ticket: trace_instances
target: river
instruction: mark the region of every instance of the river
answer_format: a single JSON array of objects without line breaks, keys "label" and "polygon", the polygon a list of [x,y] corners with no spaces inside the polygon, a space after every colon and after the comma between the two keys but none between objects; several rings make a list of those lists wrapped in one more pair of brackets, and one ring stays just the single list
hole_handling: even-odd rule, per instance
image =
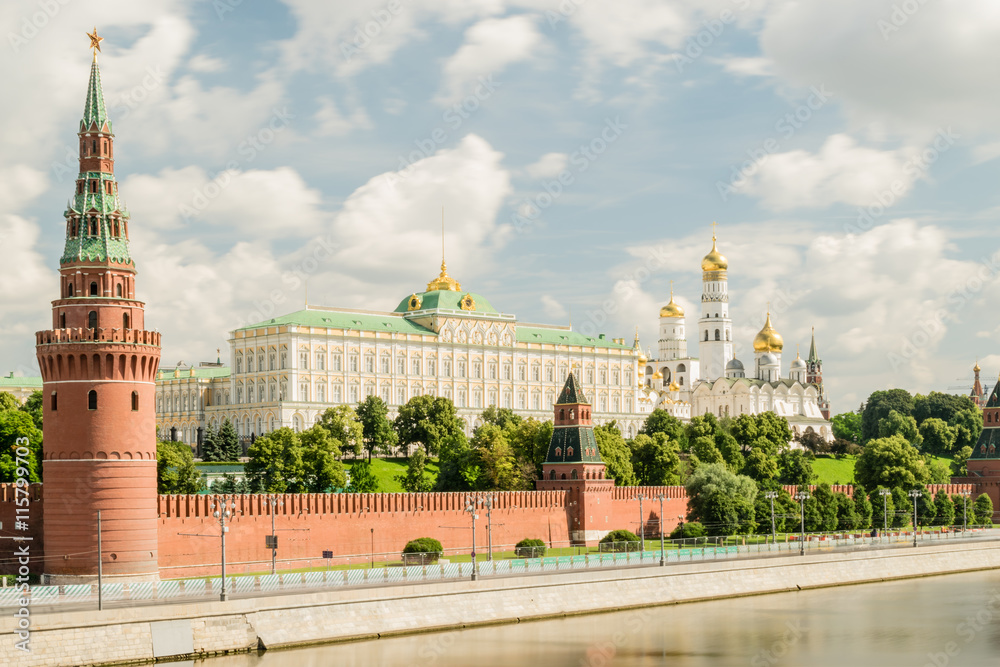
[{"label": "river", "polygon": [[281,650],[172,664],[205,667],[409,667],[454,666],[633,667],[661,665],[688,667],[776,667],[781,665],[819,667],[899,667],[1000,666],[1000,572],[992,571],[661,607],[290,650]]}]

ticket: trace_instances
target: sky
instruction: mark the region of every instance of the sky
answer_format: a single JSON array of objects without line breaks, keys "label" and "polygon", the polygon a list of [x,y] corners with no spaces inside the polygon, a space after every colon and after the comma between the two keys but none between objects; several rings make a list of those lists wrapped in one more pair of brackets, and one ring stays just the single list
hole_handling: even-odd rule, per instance
[{"label": "sky", "polygon": [[1000,77],[1000,3],[990,0],[792,2],[785,0],[202,0],[123,1],[17,0],[0,4],[0,79],[5,93],[0,130],[0,238],[8,261],[0,263],[0,371],[37,376],[33,332],[49,327],[64,233],[63,213],[77,172],[76,141],[91,60],[86,33],[96,25],[104,40],[99,58],[107,104],[116,136],[116,173],[131,216],[131,243],[148,327],[163,332],[162,365],[214,360],[234,328],[310,304],[388,311],[438,274],[443,210],[449,275],[523,322],[570,323],[578,331],[639,340],[655,353],[658,311],[673,289],[696,332],[702,257],[711,249],[712,221],[728,263],[737,356],[747,364],[768,306],[785,343],[784,369],[814,328],[834,413],[855,409],[874,389],[968,391],[977,357],[989,386],[1000,371],[1000,281],[1000,189]]}]

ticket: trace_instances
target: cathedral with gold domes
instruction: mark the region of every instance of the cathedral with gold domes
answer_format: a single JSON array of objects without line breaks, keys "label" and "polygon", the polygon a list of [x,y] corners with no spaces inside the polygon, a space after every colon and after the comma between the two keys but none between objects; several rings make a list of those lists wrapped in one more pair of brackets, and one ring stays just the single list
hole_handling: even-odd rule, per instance
[{"label": "cathedral with gold domes", "polygon": [[782,369],[783,338],[774,326],[769,311],[762,328],[752,340],[753,362],[749,369],[736,356],[732,321],[729,310],[728,261],[718,248],[717,238],[713,233],[712,250],[701,260],[703,287],[698,325],[698,358],[689,356],[685,312],[675,300],[672,288],[669,302],[660,309],[656,358],[640,357],[643,391],[652,403],[681,419],[709,413],[721,418],[772,411],[787,419],[795,435],[811,431],[831,440],[830,409],[822,381],[822,362],[816,351],[815,332],[812,337],[808,359],[804,360],[797,354],[788,366],[787,375]]}]

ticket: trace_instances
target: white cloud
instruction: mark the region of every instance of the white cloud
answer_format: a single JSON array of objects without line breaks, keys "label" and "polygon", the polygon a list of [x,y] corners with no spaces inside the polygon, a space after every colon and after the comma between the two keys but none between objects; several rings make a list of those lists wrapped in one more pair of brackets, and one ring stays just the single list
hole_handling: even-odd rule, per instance
[{"label": "white cloud", "polygon": [[893,193],[895,200],[907,193],[921,173],[911,162],[913,151],[903,149],[886,151],[860,146],[849,135],[837,134],[828,138],[818,153],[814,154],[801,150],[771,154],[762,159],[755,168],[747,169],[744,180],[735,184],[735,189],[739,192],[760,198],[767,208],[782,210],[801,207],[819,208],[840,202],[856,205],[870,205],[878,202],[878,196],[887,191]]},{"label": "white cloud", "polygon": [[320,109],[315,113],[314,120],[318,126],[318,133],[322,136],[342,136],[356,129],[369,129],[373,127],[371,120],[361,106],[355,106],[348,116],[342,114],[335,101],[329,97],[322,97],[320,101]]},{"label": "white cloud", "polygon": [[533,178],[538,179],[555,177],[566,167],[568,160],[568,155],[565,153],[554,152],[545,154],[536,162],[524,168],[527,174]]},{"label": "white cloud", "polygon": [[773,76],[773,64],[768,58],[758,57],[732,57],[726,58],[713,59],[714,62],[722,65],[725,71],[736,76],[747,77],[768,77]]},{"label": "white cloud", "polygon": [[564,319],[568,313],[567,309],[557,299],[550,295],[546,294],[541,296],[542,305],[546,315],[554,321],[558,321]]},{"label": "white cloud", "polygon": [[510,65],[529,58],[542,40],[533,17],[518,15],[501,19],[491,18],[480,21],[466,31],[464,43],[444,65],[442,91],[436,99],[442,104],[453,103],[472,93],[482,79],[497,75]]},{"label": "white cloud", "polygon": [[191,58],[187,65],[189,69],[199,72],[208,73],[213,73],[225,70],[227,66],[223,60],[202,54],[200,54]]}]

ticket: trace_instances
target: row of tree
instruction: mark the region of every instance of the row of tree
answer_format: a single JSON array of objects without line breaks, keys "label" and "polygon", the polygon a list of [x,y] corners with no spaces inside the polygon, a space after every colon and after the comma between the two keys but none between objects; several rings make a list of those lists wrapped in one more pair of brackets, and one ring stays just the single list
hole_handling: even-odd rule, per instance
[{"label": "row of tree", "polygon": [[21,438],[27,438],[29,454],[28,469],[30,482],[39,482],[42,478],[42,392],[34,391],[23,405],[18,400],[11,392],[0,392],[0,482],[15,482],[17,463],[16,457],[17,441]]}]

